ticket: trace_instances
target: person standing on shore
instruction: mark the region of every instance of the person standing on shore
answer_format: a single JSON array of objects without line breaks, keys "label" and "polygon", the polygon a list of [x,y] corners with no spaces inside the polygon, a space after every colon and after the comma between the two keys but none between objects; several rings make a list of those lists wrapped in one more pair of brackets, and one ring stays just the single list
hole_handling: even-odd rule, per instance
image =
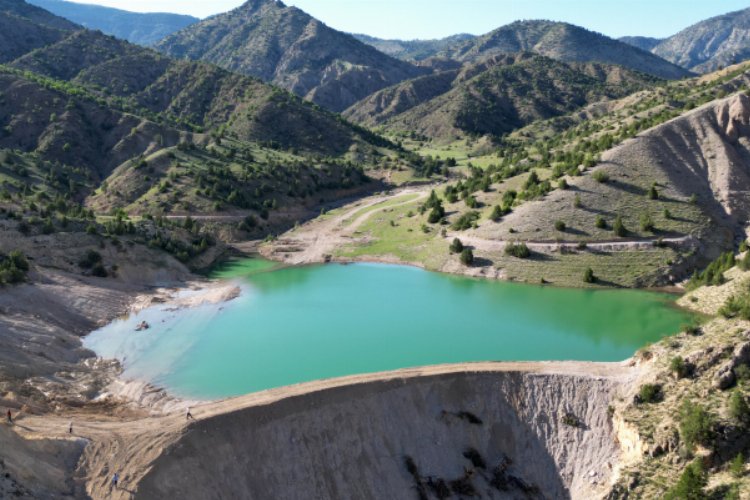
[{"label": "person standing on shore", "polygon": [[11,411],[9,408],[7,411],[7,420],[9,424],[13,424],[12,416]]},{"label": "person standing on shore", "polygon": [[72,434],[73,432],[73,424],[72,419],[69,423],[69,434]]},{"label": "person standing on shore", "polygon": [[191,408],[189,407],[187,407],[186,412],[186,420],[195,420],[191,412]]},{"label": "person standing on shore", "polygon": [[118,487],[119,479],[119,475],[116,471],[113,475],[111,483],[111,489],[117,489]]}]

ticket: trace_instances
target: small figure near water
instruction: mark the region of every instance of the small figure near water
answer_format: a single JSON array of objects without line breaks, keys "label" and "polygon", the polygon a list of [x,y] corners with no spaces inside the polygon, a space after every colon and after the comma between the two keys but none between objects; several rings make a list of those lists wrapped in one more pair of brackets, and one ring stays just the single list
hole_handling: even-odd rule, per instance
[{"label": "small figure near water", "polygon": [[73,423],[71,420],[69,423],[69,429],[68,427],[69,434],[72,434],[73,432]]},{"label": "small figure near water", "polygon": [[144,331],[150,329],[150,325],[144,320],[136,327],[136,331]]},{"label": "small figure near water", "polygon": [[186,420],[195,420],[191,412],[191,408],[189,407],[187,407],[186,412]]},{"label": "small figure near water", "polygon": [[7,410],[7,420],[9,424],[13,424],[12,416],[11,411],[12,410]]},{"label": "small figure near water", "polygon": [[113,475],[111,482],[111,489],[117,489],[118,487],[119,479],[119,475],[116,471]]}]

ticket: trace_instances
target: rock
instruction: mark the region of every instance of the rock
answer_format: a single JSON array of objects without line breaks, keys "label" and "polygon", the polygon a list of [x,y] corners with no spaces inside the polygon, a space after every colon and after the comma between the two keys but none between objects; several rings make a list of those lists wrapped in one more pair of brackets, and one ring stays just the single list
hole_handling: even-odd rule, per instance
[{"label": "rock", "polygon": [[733,370],[733,366],[731,361],[728,362],[720,368],[716,375],[714,384],[718,389],[723,390],[729,389],[731,387],[736,383],[736,377]]},{"label": "rock", "polygon": [[750,364],[750,342],[744,342],[739,344],[735,348],[732,359],[733,364],[733,368],[738,366],[742,364]]}]

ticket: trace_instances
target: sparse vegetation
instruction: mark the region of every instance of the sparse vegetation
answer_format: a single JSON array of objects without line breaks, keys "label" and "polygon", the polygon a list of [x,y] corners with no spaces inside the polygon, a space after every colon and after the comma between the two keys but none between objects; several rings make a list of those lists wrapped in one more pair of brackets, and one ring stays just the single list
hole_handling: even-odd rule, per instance
[{"label": "sparse vegetation", "polygon": [[505,248],[504,252],[507,255],[522,259],[528,259],[531,255],[531,251],[525,243],[521,242],[522,243],[508,243]]}]

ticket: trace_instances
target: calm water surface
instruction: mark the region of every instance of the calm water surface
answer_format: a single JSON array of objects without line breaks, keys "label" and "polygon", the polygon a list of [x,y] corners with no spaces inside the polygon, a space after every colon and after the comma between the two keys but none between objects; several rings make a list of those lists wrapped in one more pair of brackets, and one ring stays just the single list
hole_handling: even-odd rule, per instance
[{"label": "calm water surface", "polygon": [[[122,360],[126,377],[145,379],[185,397],[210,398],[229,396],[323,378],[433,364],[493,360],[571,360],[616,361],[626,359],[645,344],[677,332],[691,317],[673,306],[674,296],[630,290],[574,290],[471,279],[433,273],[410,267],[372,264],[310,266],[273,270],[274,265],[257,259],[234,263],[216,274],[219,279],[234,279],[244,288],[241,297],[228,303],[174,311],[162,304],[110,325],[86,337],[85,344],[102,356]],[[143,320],[150,322],[152,329],[135,333],[135,326]]]}]

